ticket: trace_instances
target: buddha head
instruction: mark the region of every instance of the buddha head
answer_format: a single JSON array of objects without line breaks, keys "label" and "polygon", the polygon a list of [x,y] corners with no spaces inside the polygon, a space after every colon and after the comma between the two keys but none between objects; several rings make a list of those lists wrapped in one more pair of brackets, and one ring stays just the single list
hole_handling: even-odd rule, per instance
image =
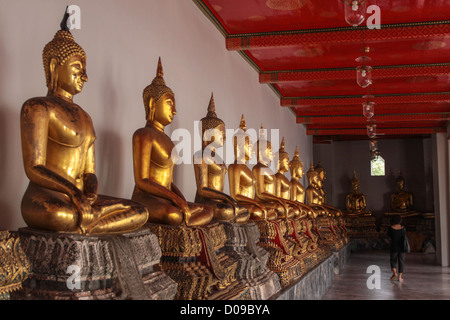
[{"label": "buddha head", "polygon": [[396,179],[397,190],[399,191],[403,191],[404,187],[404,179],[401,173],[401,171],[399,171],[399,174],[397,178]]},{"label": "buddha head", "polygon": [[312,162],[311,161],[310,168],[306,174],[308,181],[309,185],[314,186],[318,186],[319,179],[319,175],[317,171],[315,170]]},{"label": "buddha head", "polygon": [[47,87],[49,94],[57,94],[72,99],[73,95],[81,92],[84,84],[88,80],[86,72],[86,55],[81,46],[76,43],[73,36],[67,27],[67,21],[69,14],[65,13],[61,26],[61,30],[57,31],[53,39],[44,47],[42,55]]},{"label": "buddha head", "polygon": [[206,117],[205,117],[200,120],[201,124],[202,144],[204,149],[207,145],[211,145],[214,147],[221,147],[224,145],[225,137],[225,124],[222,120],[217,117],[215,110],[215,106],[213,94],[211,96]]},{"label": "buddha head", "polygon": [[356,175],[356,171],[353,172],[353,177],[351,181],[351,184],[352,190],[355,194],[359,192],[359,188],[360,184],[358,179]]},{"label": "buddha head", "polygon": [[279,151],[278,159],[279,171],[283,173],[289,171],[289,155],[285,150],[285,139],[283,136]]},{"label": "buddha head", "polygon": [[326,178],[326,174],[325,170],[322,166],[321,161],[319,161],[317,165],[316,165],[314,169],[318,174],[318,178],[319,186],[322,187]]},{"label": "buddha head", "polygon": [[259,138],[256,144],[256,149],[257,153],[258,161],[259,162],[265,165],[267,165],[273,160],[273,156],[271,142],[266,139],[265,137],[263,125],[261,125],[260,133]]},{"label": "buddha head", "polygon": [[146,87],[143,91],[143,99],[147,121],[159,123],[163,126],[165,126],[171,123],[176,112],[175,103],[175,97],[173,91],[167,86],[163,77],[164,75],[160,57],[159,60],[156,75],[151,84]]},{"label": "buddha head", "polygon": [[301,160],[300,159],[299,154],[298,147],[296,147],[295,153],[293,158],[292,159],[289,164],[290,167],[291,177],[298,179],[302,177],[304,173],[303,170],[303,164]]},{"label": "buddha head", "polygon": [[244,164],[251,158],[253,150],[252,145],[252,138],[247,132],[246,124],[245,119],[243,113],[242,115],[238,132],[233,136],[234,152],[235,158],[238,163]]}]

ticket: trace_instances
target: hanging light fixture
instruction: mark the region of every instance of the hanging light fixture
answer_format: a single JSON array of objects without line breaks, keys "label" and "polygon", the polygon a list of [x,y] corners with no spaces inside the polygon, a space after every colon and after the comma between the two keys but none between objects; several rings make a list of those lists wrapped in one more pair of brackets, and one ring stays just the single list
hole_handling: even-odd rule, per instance
[{"label": "hanging light fixture", "polygon": [[359,25],[365,20],[366,10],[366,0],[340,0],[344,3],[345,15],[345,19],[347,23],[354,27],[358,26]]},{"label": "hanging light fixture", "polygon": [[366,100],[362,103],[363,109],[363,113],[364,117],[368,120],[372,118],[374,114],[374,109],[375,103],[372,101],[371,101],[374,97],[371,95],[365,95],[362,97]]},{"label": "hanging light fixture", "polygon": [[376,136],[376,124],[372,123],[371,123],[367,125],[367,133],[370,139],[371,138],[375,138]]}]

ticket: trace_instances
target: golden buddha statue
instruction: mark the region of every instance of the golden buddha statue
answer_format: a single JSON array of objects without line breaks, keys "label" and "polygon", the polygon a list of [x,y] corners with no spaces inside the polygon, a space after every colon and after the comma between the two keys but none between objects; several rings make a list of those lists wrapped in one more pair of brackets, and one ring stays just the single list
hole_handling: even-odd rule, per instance
[{"label": "golden buddha statue", "polygon": [[275,210],[269,210],[260,202],[255,199],[255,178],[252,171],[247,165],[248,160],[251,158],[252,152],[252,144],[251,137],[246,131],[246,125],[244,115],[242,115],[238,133],[233,137],[234,153],[235,158],[234,163],[228,166],[228,171],[230,194],[232,198],[236,201],[238,205],[246,208],[250,214],[250,219],[255,220],[273,220],[278,218]]},{"label": "golden buddha statue", "polygon": [[[223,192],[226,172],[227,168],[223,161],[216,152],[216,148],[223,147],[225,139],[225,125],[223,121],[217,117],[215,110],[214,98],[211,94],[207,116],[201,119],[202,149],[194,154],[194,166],[197,188],[195,202],[207,205],[214,209],[214,215],[213,220],[234,222],[239,223],[244,223],[248,221],[249,215],[247,208],[238,205],[236,201],[230,196]],[[213,133],[211,137],[207,137],[208,133]]]},{"label": "golden buddha statue", "polygon": [[351,182],[352,193],[346,195],[346,216],[353,215],[371,215],[371,211],[366,211],[366,200],[365,195],[360,193],[359,188],[360,184],[355,172],[354,170],[353,175]]},{"label": "golden buddha statue", "polygon": [[413,204],[413,197],[412,193],[405,191],[404,179],[400,171],[398,177],[396,178],[397,192],[391,194],[391,210],[397,213],[404,214],[412,212]]},{"label": "golden buddha statue", "polygon": [[29,227],[52,231],[85,234],[128,232],[142,227],[147,220],[148,213],[145,207],[133,201],[98,195],[98,183],[95,171],[94,142],[96,138],[91,118],[81,107],[73,102],[73,96],[81,92],[88,79],[86,72],[86,53],[75,41],[66,24],[69,15],[65,13],[61,28],[43,50],[43,62],[48,90],[47,96],[32,98],[24,103],[20,115],[23,161],[26,174],[30,181],[22,200],[21,207],[23,218]]},{"label": "golden buddha statue", "polygon": [[191,226],[199,226],[208,224],[212,219],[214,214],[212,208],[201,204],[197,204],[186,201],[183,195],[173,182],[173,173],[174,163],[172,159],[172,152],[174,148],[174,144],[164,131],[165,126],[171,123],[176,112],[174,93],[165,83],[161,60],[159,58],[156,76],[150,85],[143,90],[143,100],[146,113],[146,126],[137,130],[133,136],[133,153],[135,186],[132,199],[142,203],[149,209],[149,215],[148,222],[176,226],[180,225]]},{"label": "golden buddha statue", "polygon": [[321,205],[324,200],[319,185],[319,175],[317,171],[316,172],[313,165],[311,161],[310,169],[307,171],[308,187],[306,188],[306,192],[307,204],[319,215],[324,215],[328,214],[328,210],[327,210]]},{"label": "golden buddha statue", "polygon": [[288,200],[280,198],[276,194],[276,179],[275,174],[268,166],[273,159],[272,149],[270,141],[266,140],[261,126],[260,136],[256,144],[258,162],[252,169],[252,171],[256,181],[255,188],[256,186],[256,194],[255,199],[263,204],[269,210],[276,211],[278,218],[285,219],[291,218],[295,215],[295,211],[288,204]]},{"label": "golden buddha statue", "polygon": [[320,160],[319,162],[314,169],[318,174],[317,186],[321,195],[320,200],[321,198],[321,206],[325,208],[328,212],[330,214],[335,216],[336,217],[343,216],[342,211],[332,206],[328,205],[326,201],[326,193],[324,190],[324,183],[326,179],[326,172],[322,166]]},{"label": "golden buddha statue", "polygon": [[289,207],[291,211],[293,211],[295,217],[304,217],[307,213],[303,209],[301,205],[291,199],[291,193],[292,193],[290,180],[285,176],[285,172],[289,171],[290,168],[289,155],[285,150],[285,140],[283,136],[279,151],[278,162],[278,171],[275,175],[276,180],[275,195],[285,201]]}]

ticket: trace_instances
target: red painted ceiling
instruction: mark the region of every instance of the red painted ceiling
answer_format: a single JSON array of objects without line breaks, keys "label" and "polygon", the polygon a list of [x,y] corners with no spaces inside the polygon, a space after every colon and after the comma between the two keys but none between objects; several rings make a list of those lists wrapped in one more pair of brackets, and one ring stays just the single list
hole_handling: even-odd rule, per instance
[{"label": "red painted ceiling", "polygon": [[[367,6],[375,5],[380,8],[381,28],[368,28],[365,20],[359,27],[352,27],[345,21],[344,4],[339,0],[193,0],[225,37],[225,48],[231,51],[238,51],[260,74],[259,81],[270,86],[280,98],[280,108],[288,107],[296,114],[298,123],[303,123],[316,142],[335,140],[368,139],[364,131],[368,122],[362,113],[362,96],[369,93],[374,96],[375,114],[371,120],[377,125],[378,138],[424,137],[434,133],[446,131],[450,109],[450,0],[366,0]],[[356,82],[356,68],[359,64],[355,59],[364,54],[364,47],[371,48],[367,54],[371,59],[373,84],[366,88],[361,88]]]}]

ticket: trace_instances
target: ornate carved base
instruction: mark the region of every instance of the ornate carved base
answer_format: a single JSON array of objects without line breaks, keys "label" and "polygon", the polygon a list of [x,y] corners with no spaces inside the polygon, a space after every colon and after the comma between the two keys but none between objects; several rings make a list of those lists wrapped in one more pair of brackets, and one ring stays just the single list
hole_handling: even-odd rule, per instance
[{"label": "ornate carved base", "polygon": [[259,242],[260,234],[258,227],[255,223],[251,222],[244,224],[240,224],[221,222],[224,227],[227,239],[225,244],[225,248],[230,256],[234,257],[239,263],[236,275],[237,279],[248,286],[251,300],[266,300],[281,289],[278,276],[266,266],[269,256],[269,252],[256,244]]},{"label": "ornate carved base", "polygon": [[176,299],[187,300],[197,299],[224,300],[249,299],[248,287],[243,283],[238,282],[236,275],[239,265],[239,261],[224,248],[227,238],[223,224],[215,223],[200,227],[190,227],[172,226],[148,223],[147,227],[157,235],[162,251],[162,258],[158,267],[178,283]]},{"label": "ornate carved base", "polygon": [[365,238],[378,238],[378,233],[376,229],[376,219],[370,214],[362,214],[360,215],[346,215],[345,217],[346,227],[348,231],[348,236],[351,238],[356,238],[360,239]]},{"label": "ornate carved base", "polygon": [[25,253],[31,263],[32,277],[24,282],[23,289],[16,297],[22,299],[137,299],[173,299],[176,292],[176,283],[165,274],[152,268],[160,261],[161,253],[156,236],[146,229],[124,234],[117,234],[90,236],[49,232],[24,228],[19,230],[20,239]]},{"label": "ornate carved base", "polygon": [[331,221],[328,217],[317,217],[317,233],[319,234],[319,238],[318,242],[321,246],[325,247],[325,250],[338,251],[344,246],[344,242],[339,236],[333,228]]},{"label": "ornate carved base", "polygon": [[0,231],[0,300],[9,300],[11,292],[22,288],[22,282],[29,276],[30,270],[30,264],[21,247],[20,240],[16,234],[12,234],[8,231]]},{"label": "ornate carved base", "polygon": [[297,260],[293,255],[295,248],[295,244],[285,239],[284,237],[287,233],[288,224],[284,221],[272,221],[258,220],[254,222],[258,226],[260,233],[260,241],[258,244],[269,252],[268,267],[279,276],[282,289],[293,281],[303,275],[305,269],[304,264],[301,260]]}]

